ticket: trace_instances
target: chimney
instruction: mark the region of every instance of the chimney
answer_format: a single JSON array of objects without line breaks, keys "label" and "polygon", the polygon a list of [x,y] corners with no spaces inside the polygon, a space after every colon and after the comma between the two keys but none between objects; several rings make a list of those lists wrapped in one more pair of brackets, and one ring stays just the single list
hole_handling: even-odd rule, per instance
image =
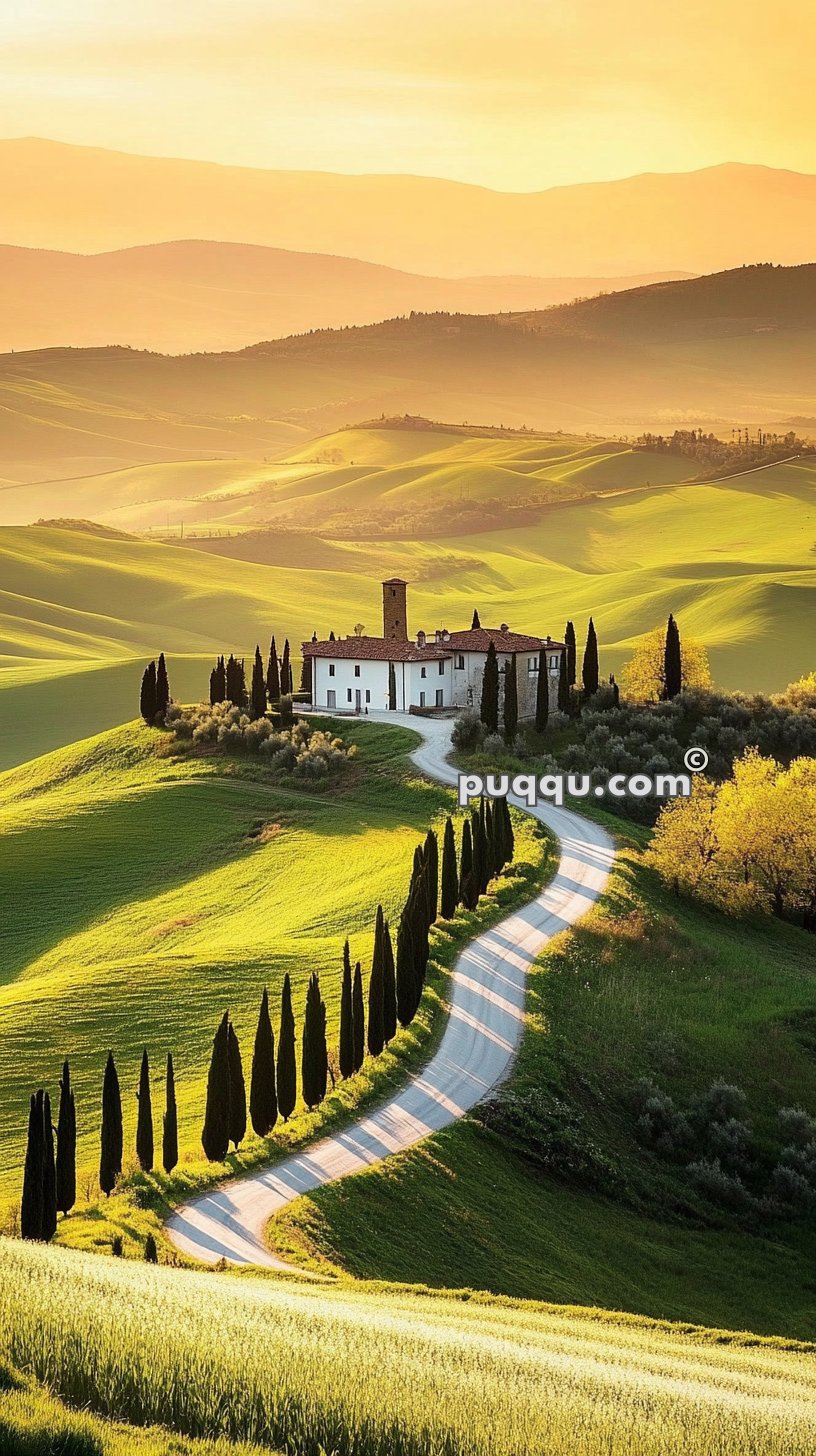
[{"label": "chimney", "polygon": [[383,635],[385,639],[403,642],[408,640],[407,623],[407,605],[406,601],[407,585],[403,579],[392,578],[382,582],[383,598]]}]

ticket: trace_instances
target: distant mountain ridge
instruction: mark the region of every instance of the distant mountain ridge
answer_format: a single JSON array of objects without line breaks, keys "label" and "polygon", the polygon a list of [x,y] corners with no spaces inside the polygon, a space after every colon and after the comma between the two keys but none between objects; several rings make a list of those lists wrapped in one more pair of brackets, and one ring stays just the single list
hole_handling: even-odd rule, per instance
[{"label": "distant mountain ridge", "polygon": [[671,271],[712,272],[756,257],[789,264],[811,257],[816,226],[816,176],[732,162],[690,173],[641,175],[616,181],[556,187],[537,193],[501,193],[468,184],[424,177],[285,172],[134,155],[30,138],[0,140],[0,195],[5,206],[0,240],[11,245],[95,252],[182,238],[215,238],[309,252],[332,253],[431,275],[523,274],[537,276],[615,276]]},{"label": "distant mountain ridge", "polygon": [[0,352],[61,346],[94,347],[115,343],[172,354],[239,349],[263,337],[278,337],[315,329],[370,323],[398,314],[439,309],[477,314],[546,307],[582,296],[654,282],[667,275],[623,278],[564,278],[484,277],[451,280],[417,275],[335,255],[299,253],[252,244],[192,241],[151,244],[102,254],[78,254],[0,245]]}]

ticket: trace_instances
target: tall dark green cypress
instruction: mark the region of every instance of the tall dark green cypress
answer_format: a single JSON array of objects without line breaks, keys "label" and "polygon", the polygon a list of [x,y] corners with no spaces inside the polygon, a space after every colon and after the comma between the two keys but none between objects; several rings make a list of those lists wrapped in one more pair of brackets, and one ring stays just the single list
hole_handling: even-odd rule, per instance
[{"label": "tall dark green cypress", "polygon": [[281,694],[280,671],[274,634],[271,640],[266,679],[266,688],[270,704],[279,702]]},{"label": "tall dark green cypress", "polygon": [[250,700],[250,715],[253,720],[264,718],[267,708],[267,698],[264,668],[259,646],[256,646],[251,683]]},{"label": "tall dark green cypress", "polygon": [[152,1171],[154,1158],[154,1136],[148,1053],[146,1047],[143,1052],[140,1070],[139,1088],[137,1094],[138,1107],[136,1137],[136,1156],[142,1171]]},{"label": "tall dark green cypress", "polygon": [[146,668],[143,674],[140,693],[140,712],[143,719],[148,725],[152,725],[155,721],[157,711],[156,700],[156,664],[153,660]]},{"label": "tall dark green cypress", "polygon": [[597,635],[592,617],[590,617],[582,666],[582,677],[583,689],[585,697],[591,697],[597,693],[599,682],[599,668]]},{"label": "tall dark green cypress", "polygon": [[264,988],[262,995],[255,1037],[251,1069],[249,1110],[253,1129],[259,1137],[266,1137],[273,1131],[278,1115],[275,1075],[275,1056],[274,1037],[269,1010],[268,991]]},{"label": "tall dark green cypress", "polygon": [[512,863],[515,851],[515,843],[514,834],[508,801],[506,798],[502,800],[503,808],[504,850],[504,865]]},{"label": "tall dark green cypress", "polygon": [[344,947],[340,1007],[339,1048],[339,1064],[341,1075],[344,1079],[351,1077],[355,1070],[354,1027],[352,992],[352,977],[348,939]]},{"label": "tall dark green cypress", "polygon": [[459,896],[460,903],[467,909],[472,910],[478,902],[478,888],[474,873],[473,842],[470,816],[466,816],[463,825],[460,867]]},{"label": "tall dark green cypress", "polygon": [[213,668],[210,673],[209,688],[209,698],[210,706],[214,706],[219,700],[217,696],[217,668]]},{"label": "tall dark green cypress", "polygon": [[224,656],[220,655],[211,674],[210,683],[210,697],[211,705],[225,701],[227,697],[226,674],[226,666]]},{"label": "tall dark green cypress", "polygon": [[166,1065],[165,1094],[165,1109],[163,1117],[162,1164],[165,1172],[169,1175],[178,1163],[179,1158],[178,1141],[178,1124],[174,1066],[172,1055],[168,1053]]},{"label": "tall dark green cypress", "polygon": [[389,661],[388,670],[388,706],[390,711],[395,711],[397,706],[397,690],[395,664]]},{"label": "tall dark green cypress", "polygon": [[569,619],[566,624],[564,638],[566,651],[565,655],[568,686],[575,686],[577,675],[577,652],[575,631],[573,622]]},{"label": "tall dark green cypress", "polygon": [[426,879],[424,873],[416,880],[409,897],[408,905],[411,919],[414,964],[413,987],[414,1002],[412,1016],[416,1011],[420,1002],[425,982],[429,955],[429,934],[428,903]]},{"label": "tall dark green cypress", "polygon": [[427,891],[429,907],[429,922],[432,926],[436,921],[438,914],[439,892],[439,853],[437,835],[433,829],[428,829],[424,845],[423,855],[427,879]]},{"label": "tall dark green cypress", "polygon": [[564,714],[568,714],[570,709],[570,685],[568,675],[567,654],[564,650],[560,655],[557,701],[558,711]]},{"label": "tall dark green cypress", "polygon": [[512,744],[515,738],[518,724],[518,698],[517,657],[513,652],[505,669],[505,683],[503,717],[505,743]]},{"label": "tall dark green cypress", "polygon": [[38,1240],[42,1239],[43,1215],[44,1151],[43,1094],[41,1089],[30,1098],[27,1144],[24,1171],[20,1221],[20,1231],[23,1239]]},{"label": "tall dark green cypress", "polygon": [[57,1228],[57,1194],[55,1164],[54,1133],[49,1092],[45,1091],[43,1095],[43,1187],[42,1210],[42,1239],[47,1242],[53,1238]]},{"label": "tall dark green cypress", "polygon": [[396,959],[396,991],[398,1019],[401,1025],[408,1026],[412,1020],[416,1009],[415,986],[415,968],[413,936],[410,902],[406,902],[398,925]]},{"label": "tall dark green cypress", "polygon": [[325,1098],[328,1072],[328,1062],[326,1038],[326,1008],[321,996],[317,973],[313,971],[308,983],[302,1042],[302,1082],[304,1099],[310,1110],[319,1105]]},{"label": "tall dark green cypress", "polygon": [[156,675],[156,713],[163,723],[171,701],[170,689],[164,653],[159,654]]},{"label": "tall dark green cypress", "polygon": [[354,1070],[359,1071],[363,1065],[365,1054],[365,1014],[363,985],[361,964],[358,960],[355,965],[353,980],[352,998],[354,1044]]},{"label": "tall dark green cypress", "polygon": [[480,884],[482,893],[485,893],[493,874],[493,860],[491,840],[491,828],[488,822],[488,803],[482,793],[479,804],[479,819],[484,851],[484,862]]},{"label": "tall dark green cypress", "polygon": [[487,847],[485,842],[484,823],[479,810],[473,810],[470,817],[473,852],[473,876],[476,888],[476,900],[483,893],[486,886],[486,877],[488,870]]},{"label": "tall dark green cypress", "polygon": [[498,728],[499,696],[499,670],[496,649],[492,639],[488,645],[482,682],[480,705],[480,718],[490,732],[497,732]]},{"label": "tall dark green cypress", "polygon": [[277,1063],[277,1089],[278,1109],[285,1123],[295,1109],[297,1097],[296,1059],[295,1052],[295,1024],[292,1005],[290,974],[286,972],[282,989],[281,1014],[278,1040]]},{"label": "tall dark green cypress", "polygon": [[148,1233],[145,1243],[144,1254],[145,1263],[158,1264],[158,1252],[156,1244],[155,1237],[152,1233]]},{"label": "tall dark green cypress", "polygon": [[383,1036],[386,1044],[391,1041],[396,1033],[397,1023],[396,978],[395,961],[389,923],[386,919],[384,923],[383,1007]]},{"label": "tall dark green cypress", "polygon": [[229,1113],[230,1091],[229,1056],[229,1013],[224,1012],[214,1038],[208,1076],[204,1124],[202,1132],[202,1146],[208,1161],[223,1162],[227,1155],[229,1144]]},{"label": "tall dark green cypress", "polygon": [[535,727],[537,732],[542,733],[546,730],[549,713],[549,680],[547,668],[547,652],[542,648],[539,654],[535,714]]},{"label": "tall dark green cypress", "polygon": [[494,817],[494,805],[488,798],[485,802],[485,832],[488,873],[487,872],[488,884],[498,872],[496,868],[496,841]]},{"label": "tall dark green cypress", "polygon": [[289,641],[286,637],[281,662],[281,695],[291,694],[293,689],[292,671],[291,666]]},{"label": "tall dark green cypress", "polygon": [[233,1024],[229,1021],[228,1032],[229,1109],[228,1125],[229,1136],[236,1150],[245,1137],[247,1121],[247,1110],[245,1084],[240,1048]]},{"label": "tall dark green cypress", "polygon": [[302,659],[300,681],[300,692],[305,695],[309,701],[311,701],[313,680],[313,659],[311,654],[305,652]]},{"label": "tall dark green cypress", "polygon": [[385,953],[384,942],[384,919],[382,905],[377,906],[371,973],[369,981],[367,1043],[370,1055],[377,1057],[382,1051],[384,1044],[383,1013],[384,1009],[383,1000],[384,966]]},{"label": "tall dark green cypress", "polygon": [[663,696],[666,700],[672,699],[680,694],[682,690],[682,656],[679,630],[672,614],[668,617],[664,654],[664,673]]},{"label": "tall dark green cypress", "polygon": [[441,914],[443,919],[449,920],[454,917],[459,901],[459,888],[457,859],[455,837],[452,819],[450,814],[446,820],[443,838],[442,869],[441,876]]},{"label": "tall dark green cypress", "polygon": [[481,624],[478,610],[474,609],[471,626],[471,630],[475,630],[480,628]]},{"label": "tall dark green cypress", "polygon": [[76,1201],[76,1114],[74,1093],[71,1086],[69,1064],[67,1059],[63,1065],[60,1087],[60,1098],[57,1129],[56,1186],[57,1208],[64,1216],[69,1213]]},{"label": "tall dark green cypress", "polygon": [[123,1135],[121,1097],[119,1081],[112,1053],[109,1051],[103,1079],[99,1183],[103,1192],[109,1196],[122,1169]]}]

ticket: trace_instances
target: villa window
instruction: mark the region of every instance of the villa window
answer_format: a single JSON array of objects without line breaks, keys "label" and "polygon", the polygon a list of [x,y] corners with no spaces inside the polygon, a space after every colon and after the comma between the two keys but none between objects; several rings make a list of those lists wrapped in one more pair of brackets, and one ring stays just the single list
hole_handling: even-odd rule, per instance
[{"label": "villa window", "polygon": [[528,675],[532,675],[537,674],[539,667],[539,661],[538,657],[528,657]]},{"label": "villa window", "polygon": [[440,660],[439,665],[439,674],[444,676],[445,668],[445,664],[443,660]]},{"label": "villa window", "polygon": [[421,667],[420,674],[421,678],[426,678],[427,672],[426,668],[424,665]]},{"label": "villa window", "polygon": [[347,700],[350,704],[352,701],[352,689],[348,687],[347,692]]},{"label": "villa window", "polygon": [[335,664],[330,663],[328,669],[328,675],[334,678],[335,674]]},{"label": "villa window", "polygon": [[549,662],[551,670],[558,670],[560,665],[559,656],[555,654],[550,656]]},{"label": "villa window", "polygon": [[354,669],[354,677],[359,678],[361,673],[361,669],[359,664],[355,664]]},{"label": "villa window", "polygon": [[456,656],[455,665],[456,669],[463,670],[465,666],[464,654],[459,654]]},{"label": "villa window", "polygon": [[365,692],[365,700],[366,704],[370,704],[371,700],[371,692],[367,689]]}]

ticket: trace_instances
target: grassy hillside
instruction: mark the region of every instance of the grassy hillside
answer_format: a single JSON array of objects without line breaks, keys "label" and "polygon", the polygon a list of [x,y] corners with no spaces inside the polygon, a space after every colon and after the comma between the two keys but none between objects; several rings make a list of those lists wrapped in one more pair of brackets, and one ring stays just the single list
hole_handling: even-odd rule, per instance
[{"label": "grassy hillside", "polygon": [[[343,730],[360,755],[336,783],[271,783],[256,760],[176,754],[169,736],[133,723],[0,776],[0,892],[6,909],[0,936],[0,1114],[6,1133],[0,1155],[0,1201],[8,1205],[19,1197],[28,1095],[37,1084],[55,1089],[62,1056],[70,1057],[78,1104],[80,1190],[94,1194],[102,1066],[109,1047],[115,1052],[122,1083],[127,1150],[134,1146],[138,1060],[145,1044],[152,1056],[157,1127],[165,1056],[171,1050],[176,1062],[183,1175],[197,1177],[206,1074],[214,1030],[225,1008],[230,1008],[248,1068],[261,989],[268,985],[276,1026],[283,974],[291,973],[298,1027],[309,974],[318,971],[327,1008],[330,1047],[337,1046],[342,945],[348,934],[354,957],[369,967],[377,902],[393,922],[403,903],[415,845],[453,796],[418,779],[405,754],[415,736],[400,729],[349,723]],[[545,844],[524,825],[518,840],[516,893],[531,893],[520,867],[535,878],[547,860]],[[421,1017],[377,1064],[376,1075],[394,1073],[428,1029]],[[440,933],[439,959],[472,931],[463,923]],[[342,1092],[343,1105],[370,1091],[376,1073],[368,1071]],[[297,1119],[285,1136],[303,1136]]]},{"label": "grassy hillside", "polygon": [[133,465],[231,457],[260,461],[359,419],[405,415],[603,434],[637,434],[641,427],[672,428],[678,423],[770,426],[790,416],[810,416],[816,384],[813,264],[794,269],[752,268],[595,299],[589,304],[507,315],[416,314],[358,328],[321,331],[255,345],[240,352],[168,356],[125,349],[53,349],[0,357],[0,406],[4,418],[0,480],[9,483],[80,477]]},{"label": "grassy hillside", "polygon": [[804,1456],[811,1450],[816,1407],[812,1349],[683,1329],[593,1311],[440,1297],[423,1292],[335,1289],[158,1269],[4,1241],[0,1246],[4,1298],[0,1320],[0,1350],[75,1402],[138,1422],[167,1420],[187,1434],[219,1431],[310,1456],[329,1450],[341,1456],[433,1456],[442,1450],[471,1456],[595,1456],[602,1450],[612,1456],[749,1456]]},{"label": "grassy hillside", "polygon": [[[810,936],[783,924],[745,926],[674,900],[660,891],[630,846],[601,906],[547,951],[530,977],[527,1027],[509,1090],[542,1097],[564,1137],[565,1117],[576,1128],[571,1145],[554,1143],[552,1169],[513,1150],[512,1141],[468,1119],[385,1165],[304,1198],[271,1226],[272,1237],[290,1256],[330,1264],[360,1277],[475,1287],[505,1294],[622,1308],[654,1316],[810,1338],[816,1335],[813,1220],[749,1225],[700,1200],[684,1170],[643,1149],[636,1136],[635,1088],[647,1076],[682,1104],[720,1077],[743,1088],[760,1147],[778,1146],[777,1110],[799,1104],[816,1113],[816,1067],[811,1056],[815,974]],[[609,1162],[605,1173],[570,1173],[577,1151]],[[430,1243],[413,1212],[421,1207],[437,1233]]]}]

